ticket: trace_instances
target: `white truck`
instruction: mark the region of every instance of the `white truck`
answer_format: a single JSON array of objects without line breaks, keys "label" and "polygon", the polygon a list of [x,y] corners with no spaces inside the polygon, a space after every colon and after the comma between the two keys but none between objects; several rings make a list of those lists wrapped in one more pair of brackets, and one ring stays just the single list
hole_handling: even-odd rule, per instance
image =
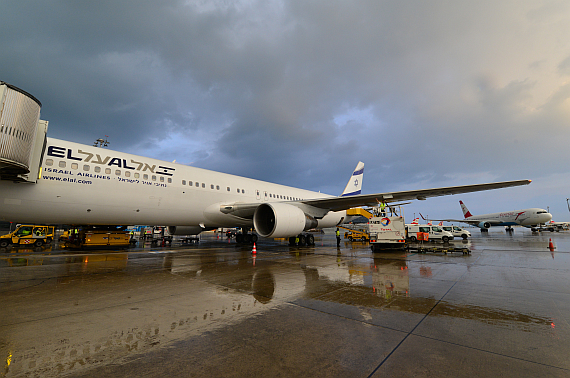
[{"label": "white truck", "polygon": [[400,209],[391,208],[387,210],[390,214],[379,211],[379,209],[374,209],[373,213],[374,215],[369,220],[369,226],[370,246],[373,251],[392,249],[406,249],[405,226],[404,218]]},{"label": "white truck", "polygon": [[411,242],[416,242],[418,239],[417,233],[429,233],[428,240],[440,240],[446,243],[455,238],[451,232],[445,231],[438,226],[429,225],[427,224],[423,225],[419,224],[407,224],[406,227],[407,232],[407,236]]},{"label": "white truck", "polygon": [[440,226],[443,230],[452,233],[454,237],[460,237],[465,240],[469,237],[471,237],[471,233],[469,231],[465,230],[460,227],[456,226]]}]

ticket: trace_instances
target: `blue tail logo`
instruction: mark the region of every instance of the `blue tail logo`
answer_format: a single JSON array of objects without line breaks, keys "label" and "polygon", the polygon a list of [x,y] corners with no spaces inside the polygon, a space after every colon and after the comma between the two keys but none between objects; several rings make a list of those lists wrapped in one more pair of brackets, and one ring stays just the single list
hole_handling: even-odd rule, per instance
[{"label": "blue tail logo", "polygon": [[349,196],[361,194],[362,182],[363,178],[364,166],[364,162],[359,162],[356,167],[354,171],[341,196]]}]

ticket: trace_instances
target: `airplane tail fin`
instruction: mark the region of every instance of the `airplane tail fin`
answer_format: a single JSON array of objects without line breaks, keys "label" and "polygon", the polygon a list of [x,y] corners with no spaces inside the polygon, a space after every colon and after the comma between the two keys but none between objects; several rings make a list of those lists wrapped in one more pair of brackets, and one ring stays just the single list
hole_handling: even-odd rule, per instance
[{"label": "airplane tail fin", "polygon": [[356,167],[354,171],[341,196],[349,196],[361,194],[361,190],[363,177],[364,164],[363,162],[359,162]]},{"label": "airplane tail fin", "polygon": [[472,215],[469,211],[465,204],[460,200],[459,202],[464,215],[464,218],[468,218],[472,216]]}]

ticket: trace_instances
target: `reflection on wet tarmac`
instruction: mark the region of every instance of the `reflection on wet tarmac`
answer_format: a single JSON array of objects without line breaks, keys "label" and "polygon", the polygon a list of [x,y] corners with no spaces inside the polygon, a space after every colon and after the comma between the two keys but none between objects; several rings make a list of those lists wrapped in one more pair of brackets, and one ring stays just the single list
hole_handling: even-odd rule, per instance
[{"label": "reflection on wet tarmac", "polygon": [[[84,373],[96,367],[111,364],[119,365],[127,359],[158,348],[165,348],[177,341],[223,329],[228,330],[245,319],[262,316],[272,309],[281,311],[292,304],[333,313],[367,323],[385,326],[404,333],[413,328],[405,324],[382,325],[382,317],[395,313],[417,322],[427,315],[436,319],[440,317],[476,321],[483,325],[539,333],[551,331],[554,317],[545,315],[546,311],[522,304],[517,306],[484,305],[446,298],[445,294],[464,273],[466,264],[474,264],[479,257],[471,256],[454,259],[448,256],[404,254],[372,254],[366,245],[343,250],[344,254],[330,247],[292,249],[277,243],[262,246],[254,262],[250,251],[233,245],[213,242],[208,248],[186,248],[123,252],[55,253],[51,251],[23,251],[6,253],[0,258],[2,303],[10,304],[1,310],[0,355],[5,356],[6,366],[2,376],[13,377],[22,375],[41,376]],[[542,247],[542,241],[517,241],[510,249]],[[489,245],[481,238],[469,242],[475,248],[488,249]],[[351,315],[343,313],[343,308],[359,310]],[[454,275],[452,279],[442,279],[442,274]]]}]

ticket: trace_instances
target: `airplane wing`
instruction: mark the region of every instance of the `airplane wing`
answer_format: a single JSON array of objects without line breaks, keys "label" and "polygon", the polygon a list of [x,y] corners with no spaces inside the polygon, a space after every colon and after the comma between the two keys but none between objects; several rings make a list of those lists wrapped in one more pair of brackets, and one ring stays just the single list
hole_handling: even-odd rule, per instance
[{"label": "airplane wing", "polygon": [[[394,202],[412,200],[424,200],[428,198],[449,195],[466,193],[531,184],[531,180],[517,180],[515,181],[510,181],[481,184],[459,186],[414,190],[410,191],[390,192],[360,195],[331,197],[319,199],[314,199],[298,201],[290,201],[291,204],[299,203],[327,211],[338,211],[361,206],[377,206],[379,202],[391,203]],[[220,206],[220,211],[224,213],[233,215],[242,218],[252,218],[255,210],[260,204],[258,203],[233,203]]]},{"label": "airplane wing", "polygon": [[510,181],[470,185],[447,187],[406,191],[359,195],[344,197],[335,197],[302,201],[304,204],[331,211],[338,211],[360,206],[375,206],[380,202],[388,203],[393,202],[411,200],[424,200],[428,198],[449,195],[489,190],[530,184],[532,180],[517,180]]}]

